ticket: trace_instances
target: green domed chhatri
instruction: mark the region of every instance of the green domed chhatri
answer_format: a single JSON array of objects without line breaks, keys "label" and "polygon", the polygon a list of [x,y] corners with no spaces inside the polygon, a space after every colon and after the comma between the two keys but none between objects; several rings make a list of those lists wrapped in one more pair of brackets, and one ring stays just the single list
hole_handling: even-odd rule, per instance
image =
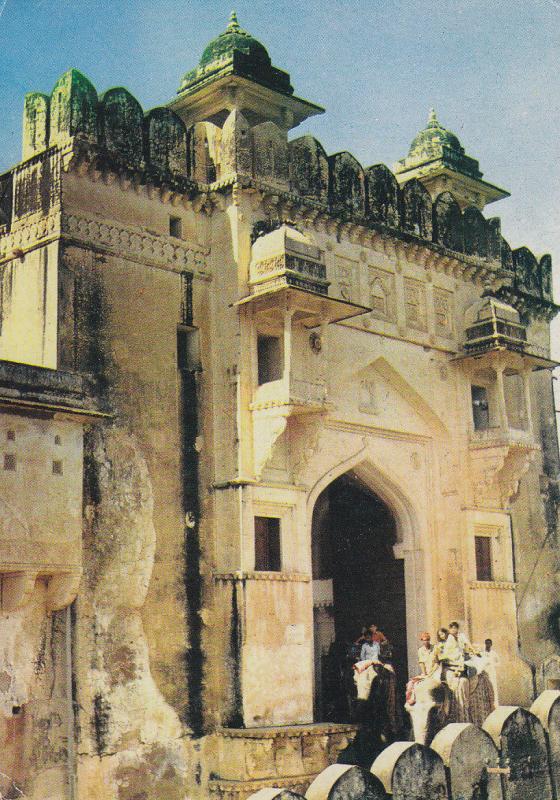
[{"label": "green domed chhatri", "polygon": [[436,157],[440,155],[440,148],[444,147],[448,147],[460,153],[464,153],[464,149],[461,145],[457,136],[441,126],[437,118],[435,110],[431,108],[426,128],[419,132],[412,142],[409,151],[409,157],[416,153],[424,155],[432,155]]},{"label": "green domed chhatri", "polygon": [[271,65],[271,59],[265,47],[246,31],[241,28],[238,22],[236,12],[232,11],[229,23],[225,31],[207,45],[200,60],[198,69],[205,68],[210,64],[231,57],[234,50],[243,52],[256,61],[260,61],[264,64]]},{"label": "green domed chhatri", "polygon": [[234,10],[230,17],[229,23],[225,31],[207,45],[197,67],[184,75],[178,91],[179,94],[197,89],[202,85],[228,74],[234,74],[248,78],[285,94],[293,94],[289,74],[274,67],[266,48],[250,34],[241,28]]},{"label": "green domed chhatri", "polygon": [[418,133],[411,143],[408,156],[399,163],[405,168],[410,168],[421,164],[439,160],[449,167],[473,178],[480,178],[482,174],[479,169],[478,161],[466,155],[465,151],[456,135],[441,125],[433,108],[429,112],[428,122],[425,128]]}]

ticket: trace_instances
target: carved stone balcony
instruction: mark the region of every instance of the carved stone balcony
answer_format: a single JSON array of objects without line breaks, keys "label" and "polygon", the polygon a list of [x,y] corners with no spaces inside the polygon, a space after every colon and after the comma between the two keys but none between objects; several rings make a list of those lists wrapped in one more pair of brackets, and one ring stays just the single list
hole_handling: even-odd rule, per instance
[{"label": "carved stone balcony", "polygon": [[290,375],[288,379],[284,378],[266,383],[258,387],[255,392],[251,410],[260,411],[273,408],[281,411],[285,415],[319,412],[326,409],[327,395],[324,380],[316,382],[295,377]]}]

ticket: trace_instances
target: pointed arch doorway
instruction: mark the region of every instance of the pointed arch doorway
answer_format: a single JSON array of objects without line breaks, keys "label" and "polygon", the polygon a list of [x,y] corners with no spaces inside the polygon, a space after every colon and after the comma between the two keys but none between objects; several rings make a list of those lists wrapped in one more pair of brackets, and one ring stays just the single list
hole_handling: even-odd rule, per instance
[{"label": "pointed arch doorway", "polygon": [[397,542],[397,522],[390,507],[364,483],[355,472],[350,471],[337,478],[321,492],[315,503],[312,521],[312,560],[313,576],[315,677],[314,715],[316,721],[349,722],[351,714],[352,661],[349,655],[350,645],[357,640],[363,627],[375,623],[391,642],[398,686],[402,695],[408,675],[405,577],[404,560],[395,558],[394,547]]}]

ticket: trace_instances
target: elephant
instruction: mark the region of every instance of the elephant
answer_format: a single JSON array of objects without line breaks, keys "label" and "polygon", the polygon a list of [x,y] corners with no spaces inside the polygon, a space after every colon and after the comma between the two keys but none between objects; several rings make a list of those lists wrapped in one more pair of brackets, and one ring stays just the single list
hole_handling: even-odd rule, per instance
[{"label": "elephant", "polygon": [[433,675],[422,679],[415,685],[415,703],[406,702],[405,708],[411,718],[415,742],[429,745],[436,733],[448,723],[457,722],[471,722],[480,726],[495,707],[493,687],[489,676],[477,659],[473,658],[468,663],[468,677],[451,675],[447,673],[445,682],[441,678],[441,670],[437,670]]}]

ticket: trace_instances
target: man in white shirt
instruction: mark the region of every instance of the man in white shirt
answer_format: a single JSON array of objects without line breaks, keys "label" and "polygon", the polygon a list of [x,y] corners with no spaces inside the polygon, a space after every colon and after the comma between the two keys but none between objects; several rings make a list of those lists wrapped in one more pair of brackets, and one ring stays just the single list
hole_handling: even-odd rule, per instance
[{"label": "man in white shirt", "polygon": [[485,641],[485,649],[481,655],[481,658],[484,665],[484,668],[491,682],[494,692],[494,708],[499,705],[498,697],[497,676],[497,666],[499,663],[499,655],[492,649],[493,643],[491,639],[487,638]]},{"label": "man in white shirt", "polygon": [[431,642],[431,636],[429,632],[422,632],[420,638],[422,644],[418,651],[418,661],[422,677],[423,676],[430,675],[433,669],[434,663],[434,648]]}]

